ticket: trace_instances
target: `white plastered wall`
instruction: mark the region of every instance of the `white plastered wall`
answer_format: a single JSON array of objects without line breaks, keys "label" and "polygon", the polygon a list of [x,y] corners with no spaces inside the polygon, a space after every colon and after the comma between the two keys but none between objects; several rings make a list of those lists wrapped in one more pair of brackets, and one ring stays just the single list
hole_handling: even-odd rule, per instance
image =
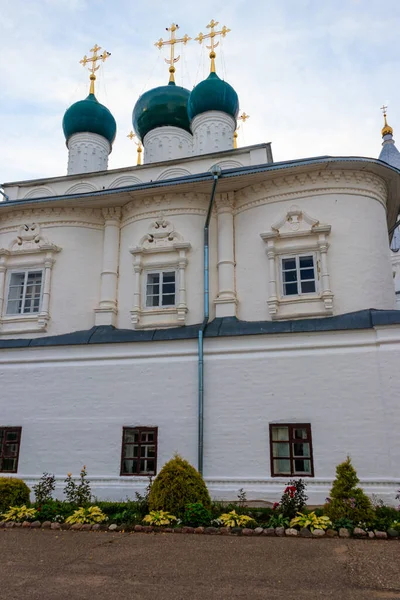
[{"label": "white plastered wall", "polygon": [[282,219],[294,206],[322,224],[331,226],[331,231],[327,238],[329,245],[327,258],[331,289],[333,293],[333,314],[341,314],[367,308],[394,309],[395,305],[392,270],[388,254],[388,240],[385,205],[385,196],[374,178],[367,183],[360,184],[358,173],[341,178],[339,173],[335,182],[325,181],[325,189],[321,189],[310,182],[309,192],[304,184],[296,192],[296,181],[290,185],[283,179],[278,191],[269,189],[264,192],[249,190],[237,194],[235,225],[236,278],[238,301],[238,317],[244,320],[266,320],[271,318],[267,306],[269,273],[266,246],[259,234],[272,231],[271,227]]},{"label": "white plastered wall", "polygon": [[[379,329],[308,334],[247,336],[206,340],[205,383],[205,446],[204,474],[214,498],[235,498],[240,487],[246,490],[249,500],[277,501],[288,478],[270,478],[269,423],[309,422],[312,430],[315,477],[307,480],[310,503],[323,503],[329,492],[336,465],[350,455],[365,489],[393,505],[399,484],[400,444],[398,440],[400,417],[397,408],[397,367],[400,356],[400,327],[394,326]],[[5,392],[1,424],[23,427],[18,474],[31,484],[45,471],[54,472],[59,479],[59,491],[67,471],[77,475],[83,463],[87,466],[94,493],[102,498],[122,499],[147,485],[144,478],[119,477],[122,426],[158,426],[158,470],[177,451],[195,465],[197,461],[197,353],[195,340],[0,350],[0,376]]]}]

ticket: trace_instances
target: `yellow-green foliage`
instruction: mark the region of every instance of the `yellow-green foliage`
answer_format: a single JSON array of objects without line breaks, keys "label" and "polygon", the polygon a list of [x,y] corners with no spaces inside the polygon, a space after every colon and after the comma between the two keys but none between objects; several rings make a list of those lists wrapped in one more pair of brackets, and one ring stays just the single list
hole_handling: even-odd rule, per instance
[{"label": "yellow-green foliage", "polygon": [[223,513],[225,514],[220,515],[219,519],[225,527],[245,527],[250,525],[254,525],[255,523],[254,519],[246,515],[241,515],[237,514],[235,510],[233,510],[228,513]]},{"label": "yellow-green foliage", "polygon": [[199,472],[187,461],[177,455],[172,459],[166,463],[157,476],[151,488],[149,496],[149,506],[150,510],[164,510],[180,517],[184,515],[185,509],[187,504],[196,503],[202,503],[206,509],[211,509],[211,500],[205,483]]},{"label": "yellow-green foliage", "polygon": [[29,504],[30,498],[30,490],[23,480],[12,477],[0,477],[0,512],[3,512],[11,506],[18,506]]},{"label": "yellow-green foliage", "polygon": [[345,461],[336,467],[336,477],[333,483],[329,500],[324,507],[325,514],[333,521],[345,518],[351,519],[354,523],[363,522],[371,522],[374,518],[374,511],[371,503],[369,499],[361,488],[356,486],[359,482],[356,471],[352,464],[349,456]]},{"label": "yellow-green foliage", "polygon": [[292,519],[290,523],[290,527],[309,528],[312,532],[316,529],[322,529],[324,530],[333,525],[332,524],[328,516],[321,516],[319,517],[313,512],[306,514],[299,512],[297,514],[298,516]]},{"label": "yellow-green foliage", "polygon": [[178,520],[175,516],[165,511],[161,510],[157,511],[158,510],[154,510],[144,517],[143,521],[151,525],[159,526],[166,525],[170,525],[172,522]]},{"label": "yellow-green foliage", "polygon": [[29,508],[25,505],[21,506],[10,506],[9,510],[2,514],[1,516],[4,521],[21,522],[34,519],[37,513],[37,511],[33,508]]},{"label": "yellow-green foliage", "polygon": [[80,509],[75,510],[73,514],[67,518],[65,522],[72,525],[77,523],[84,524],[95,524],[104,522],[108,520],[108,518],[101,510],[98,506],[92,506],[88,508],[82,507],[78,508]]}]

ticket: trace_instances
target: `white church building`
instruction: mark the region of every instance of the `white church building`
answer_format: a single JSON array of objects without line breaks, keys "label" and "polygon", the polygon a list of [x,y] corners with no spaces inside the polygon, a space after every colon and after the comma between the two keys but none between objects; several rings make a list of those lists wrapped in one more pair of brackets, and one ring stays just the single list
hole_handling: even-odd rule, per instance
[{"label": "white church building", "polygon": [[[396,310],[395,283],[400,306],[400,252],[390,252],[391,235],[400,209],[400,156],[385,118],[380,158],[329,156],[274,162],[270,143],[234,148],[239,104],[235,89],[217,76],[212,47],[210,76],[191,91],[175,85],[172,62],[169,83],[148,91],[138,99],[133,112],[133,126],[143,145],[144,164],[115,170],[106,169],[116,132],[115,119],[95,97],[93,69],[89,96],[66,110],[63,125],[68,151],[68,175],[3,184],[4,201],[0,203],[0,474],[15,474],[32,486],[45,471],[57,474],[60,494],[67,471],[76,474],[85,463],[95,496],[104,499],[132,498],[176,451],[202,471],[214,499],[233,499],[242,487],[250,500],[276,501],[290,477],[307,478],[310,503],[324,503],[338,464],[350,454],[365,491],[393,504],[400,485],[400,412],[399,408],[400,310]],[[395,232],[392,249],[400,247]]]}]

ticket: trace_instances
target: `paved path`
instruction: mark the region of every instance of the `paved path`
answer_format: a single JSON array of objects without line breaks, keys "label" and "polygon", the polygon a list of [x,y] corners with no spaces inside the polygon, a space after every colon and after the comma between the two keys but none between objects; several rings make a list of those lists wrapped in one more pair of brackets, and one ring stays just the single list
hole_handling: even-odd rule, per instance
[{"label": "paved path", "polygon": [[174,534],[121,534],[38,530],[4,530],[0,531],[0,600],[151,600],[224,600],[249,599],[294,600],[330,598],[337,600],[400,599],[400,542],[392,541],[328,540],[210,536]]}]

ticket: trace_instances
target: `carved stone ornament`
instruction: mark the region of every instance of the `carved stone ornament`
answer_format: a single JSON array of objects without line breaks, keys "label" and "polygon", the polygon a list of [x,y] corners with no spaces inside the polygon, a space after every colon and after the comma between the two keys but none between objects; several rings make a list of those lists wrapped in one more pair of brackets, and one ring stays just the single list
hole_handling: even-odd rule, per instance
[{"label": "carved stone ornament", "polygon": [[276,237],[291,237],[325,233],[325,234],[329,234],[331,229],[331,225],[322,225],[318,220],[311,217],[305,212],[301,210],[296,206],[292,206],[285,216],[276,223],[271,226],[271,231],[269,232],[260,234],[263,240],[267,240]]},{"label": "carved stone ornament", "polygon": [[141,239],[140,244],[143,250],[147,249],[152,250],[158,250],[162,251],[164,249],[174,247],[174,244],[183,240],[182,236],[176,232],[172,223],[164,218],[162,213],[150,226],[147,234]]},{"label": "carved stone ornament", "polygon": [[11,242],[8,249],[0,249],[0,255],[6,255],[27,254],[41,252],[57,252],[61,250],[59,248],[47,240],[42,234],[40,224],[35,223],[21,225],[18,230],[16,238]]}]

